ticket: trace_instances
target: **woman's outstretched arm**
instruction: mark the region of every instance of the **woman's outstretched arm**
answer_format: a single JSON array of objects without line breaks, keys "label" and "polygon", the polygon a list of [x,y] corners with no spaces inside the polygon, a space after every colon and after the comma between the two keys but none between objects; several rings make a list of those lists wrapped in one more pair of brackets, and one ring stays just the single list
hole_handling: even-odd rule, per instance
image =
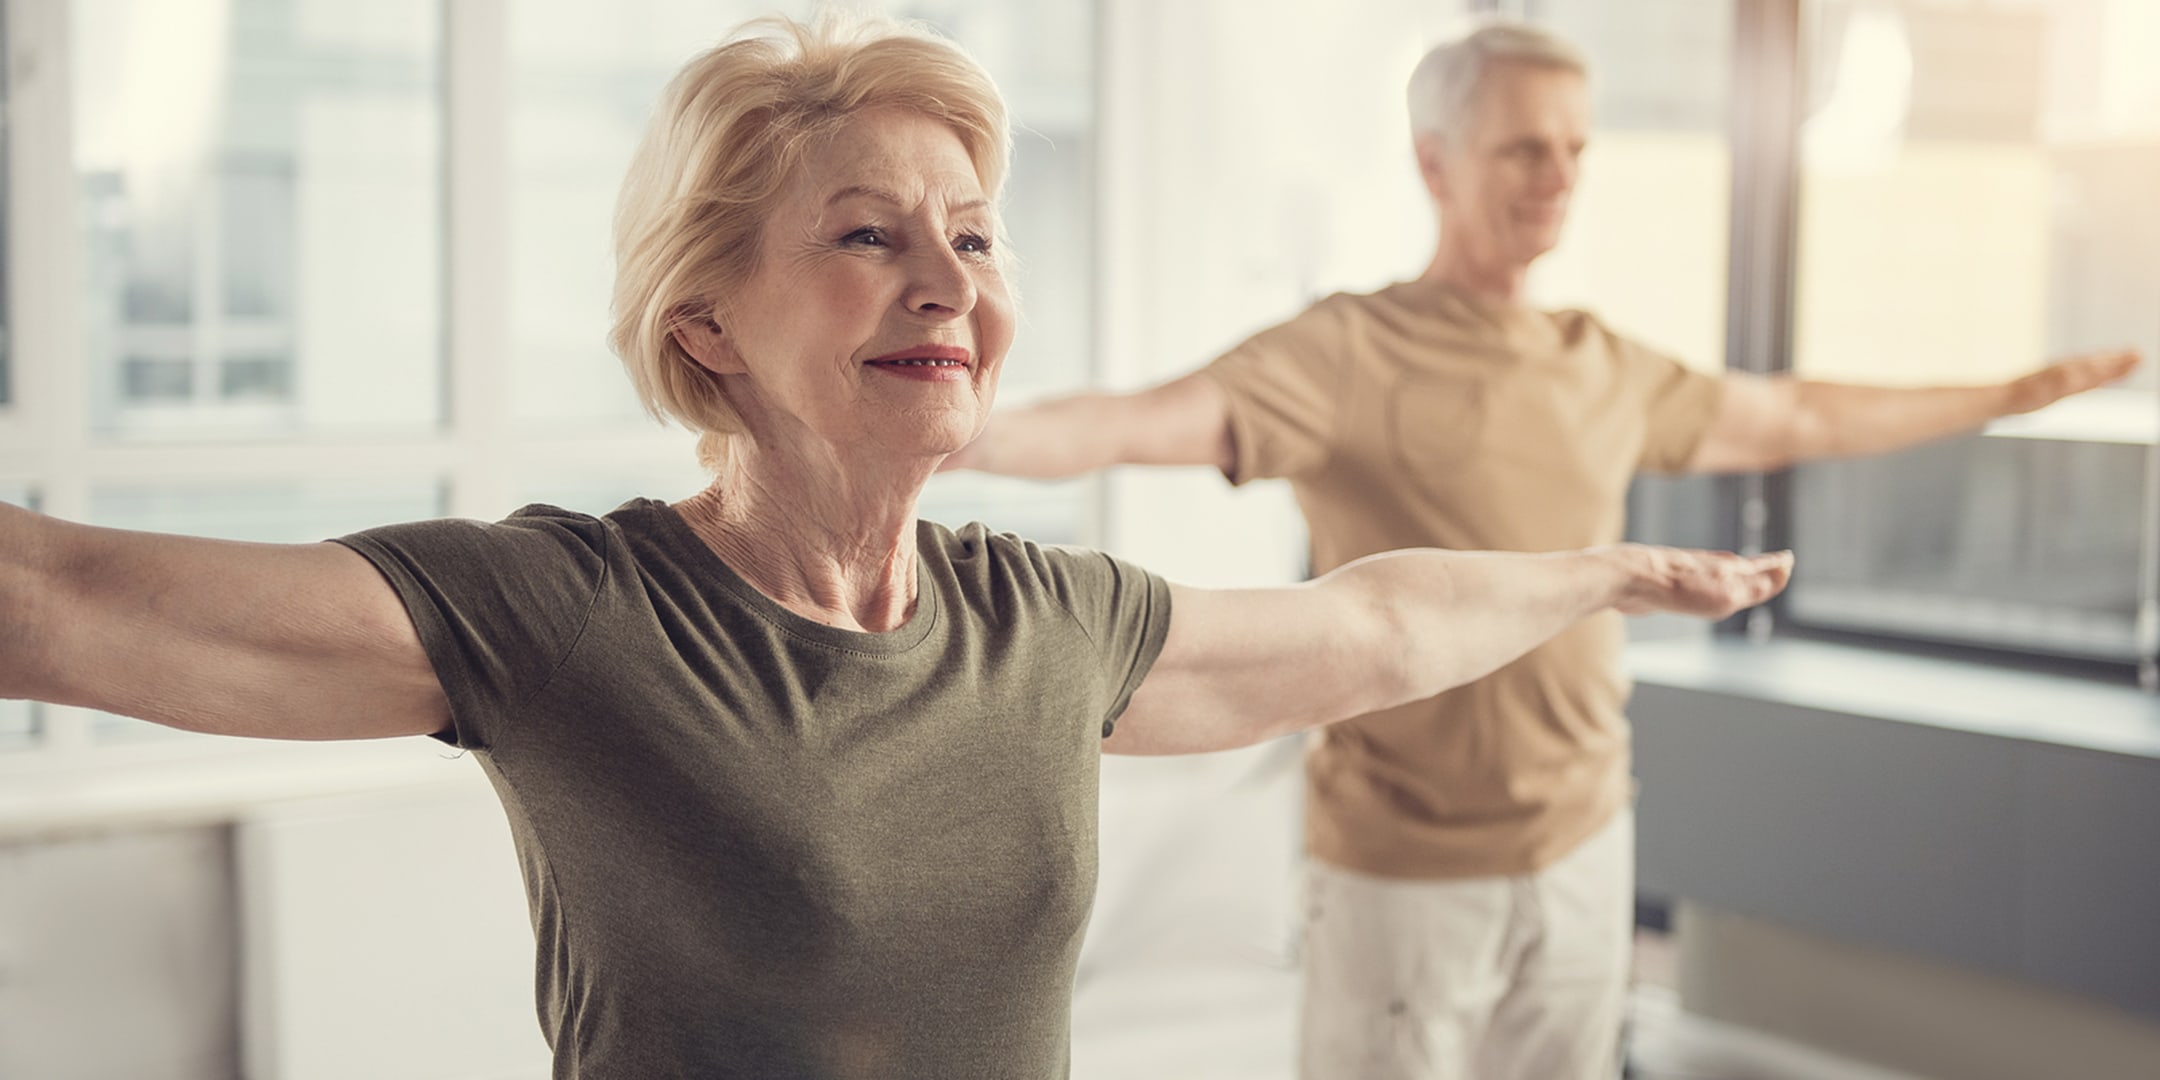
[{"label": "woman's outstretched arm", "polygon": [[85,706],[185,729],[232,735],[295,739],[352,739],[441,732],[448,727],[448,705],[410,619],[392,588],[363,557],[337,544],[249,544],[89,527],[0,504],[0,696]]},{"label": "woman's outstretched arm", "polygon": [[1426,698],[1489,674],[1586,617],[1612,608],[1631,614],[1665,610],[1715,619],[1763,602],[1783,589],[1791,569],[1790,553],[1756,557],[1635,545],[1553,554],[1473,553],[1432,550],[1399,551],[1358,560],[1308,584],[1267,589],[1211,590],[1172,586],[1171,622],[1164,648],[1104,747],[1109,753],[1166,754],[1227,749]]}]

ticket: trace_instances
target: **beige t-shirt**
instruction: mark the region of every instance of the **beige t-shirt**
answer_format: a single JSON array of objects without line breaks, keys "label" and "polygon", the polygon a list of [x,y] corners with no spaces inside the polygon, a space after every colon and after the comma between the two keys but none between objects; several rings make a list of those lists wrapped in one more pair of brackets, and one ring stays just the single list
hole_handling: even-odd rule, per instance
[{"label": "beige t-shirt", "polygon": [[[1531,551],[1563,550],[1616,542],[1622,534],[1626,490],[1637,470],[1673,471],[1685,466],[1717,409],[1720,381],[1619,336],[1586,312],[1512,309],[1433,283],[1411,282],[1368,295],[1337,294],[1236,347],[1206,369],[1226,389],[1237,460],[1232,482],[1287,477],[1309,525],[1315,574],[1367,555],[1405,547]],[[1630,688],[1620,666],[1623,620],[1610,613],[1587,621],[1476,684],[1324,729],[1308,759],[1307,842],[1312,855],[1352,870],[1391,877],[1438,878],[1527,873],[1549,865],[1603,826],[1629,798],[1628,730],[1622,710]]]}]

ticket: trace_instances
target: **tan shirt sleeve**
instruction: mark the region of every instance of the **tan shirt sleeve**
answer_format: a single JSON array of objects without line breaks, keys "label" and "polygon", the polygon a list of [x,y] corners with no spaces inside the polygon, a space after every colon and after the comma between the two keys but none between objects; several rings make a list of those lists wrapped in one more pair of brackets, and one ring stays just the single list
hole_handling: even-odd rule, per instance
[{"label": "tan shirt sleeve", "polygon": [[1293,477],[1314,472],[1324,465],[1334,448],[1344,354],[1349,345],[1342,312],[1331,296],[1289,321],[1261,331],[1202,369],[1225,390],[1236,461],[1227,478],[1235,485],[1258,479]]},{"label": "tan shirt sleeve", "polygon": [[1645,404],[1646,432],[1637,467],[1640,472],[1676,473],[1684,471],[1714,420],[1722,399],[1723,383],[1721,377],[1688,368],[1673,357],[1615,334],[1614,343],[1628,380],[1637,388]]}]

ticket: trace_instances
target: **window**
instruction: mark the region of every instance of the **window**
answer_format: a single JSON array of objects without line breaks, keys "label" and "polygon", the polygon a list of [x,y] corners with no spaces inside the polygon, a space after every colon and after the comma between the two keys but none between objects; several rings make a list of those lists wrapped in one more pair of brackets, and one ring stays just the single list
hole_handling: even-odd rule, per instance
[{"label": "window", "polygon": [[[38,309],[36,349],[8,350],[8,307],[0,309],[0,497],[94,524],[261,541],[314,541],[382,523],[448,514],[490,519],[537,500],[603,513],[635,494],[678,499],[704,485],[687,437],[644,418],[606,345],[610,215],[623,168],[663,82],[691,54],[772,5],[701,0],[527,0],[491,6],[412,0],[71,0],[57,5],[9,5],[14,53],[48,60],[0,81],[0,133],[38,132],[0,160],[30,206],[8,250],[10,266],[55,266],[57,280],[84,283]],[[1009,383],[1023,392],[1085,383],[1093,349],[1094,7],[1090,0],[1051,0],[1017,21],[995,0],[890,4],[893,14],[929,21],[975,52],[1006,90],[1018,127],[1006,211],[1022,263],[1027,317]],[[20,770],[92,750],[123,757],[220,752],[230,741],[188,738],[129,720],[8,701],[0,704],[0,767]],[[979,518],[1050,541],[1080,540],[1093,532],[1093,484],[1035,486],[964,475],[940,479],[923,512],[941,519]],[[39,407],[6,414],[8,376]]]},{"label": "window", "polygon": [[[1868,383],[1969,383],[2009,378],[2065,354],[2129,344],[2160,357],[2160,77],[2148,60],[2160,44],[2160,8],[2134,0],[1894,3],[1817,0],[1804,7],[1809,109],[1802,136],[1793,369],[1800,377]],[[2115,661],[2153,657],[2150,561],[2156,509],[2148,492],[2160,405],[2150,364],[2127,388],[2102,390],[1981,434],[1881,459],[1808,466],[1793,475],[1791,538],[1805,568],[1784,603],[1792,623]]]},{"label": "window", "polygon": [[426,428],[441,419],[442,229],[441,11],[435,0],[342,3],[337,0],[76,0],[73,6],[75,141],[87,289],[84,334],[95,426],[106,437],[279,436],[336,431]]},{"label": "window", "polygon": [[[8,5],[8,55],[28,59],[7,80],[5,178],[20,227],[5,234],[9,267],[38,266],[43,275],[7,275],[16,302],[38,285],[36,317],[0,329],[9,392],[35,404],[0,423],[0,497],[89,523],[248,539],[312,541],[384,521],[442,514],[446,486],[475,468],[442,448],[444,303],[443,5],[436,0],[394,0],[357,6],[328,0],[76,0],[60,5]],[[0,745],[19,769],[160,730],[75,709],[0,702]],[[221,745],[175,736],[160,743]]]},{"label": "window", "polygon": [[581,0],[540,0],[512,5],[508,14],[510,80],[511,256],[507,264],[513,332],[513,410],[519,422],[534,428],[649,425],[606,341],[613,270],[610,229],[615,196],[643,127],[667,79],[683,62],[762,9],[748,3],[701,3],[690,0],[627,0],[609,5]]}]

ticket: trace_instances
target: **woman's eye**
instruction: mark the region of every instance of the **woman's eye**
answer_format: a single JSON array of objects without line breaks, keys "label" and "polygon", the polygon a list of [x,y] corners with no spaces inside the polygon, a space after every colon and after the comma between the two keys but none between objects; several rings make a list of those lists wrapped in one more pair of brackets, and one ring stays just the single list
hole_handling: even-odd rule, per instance
[{"label": "woman's eye", "polygon": [[954,240],[954,247],[956,251],[973,254],[986,254],[991,250],[992,244],[990,238],[977,234],[965,234]]},{"label": "woman's eye", "polygon": [[846,235],[841,242],[845,244],[870,247],[881,247],[886,246],[884,236],[875,228],[862,228],[854,231]]}]

